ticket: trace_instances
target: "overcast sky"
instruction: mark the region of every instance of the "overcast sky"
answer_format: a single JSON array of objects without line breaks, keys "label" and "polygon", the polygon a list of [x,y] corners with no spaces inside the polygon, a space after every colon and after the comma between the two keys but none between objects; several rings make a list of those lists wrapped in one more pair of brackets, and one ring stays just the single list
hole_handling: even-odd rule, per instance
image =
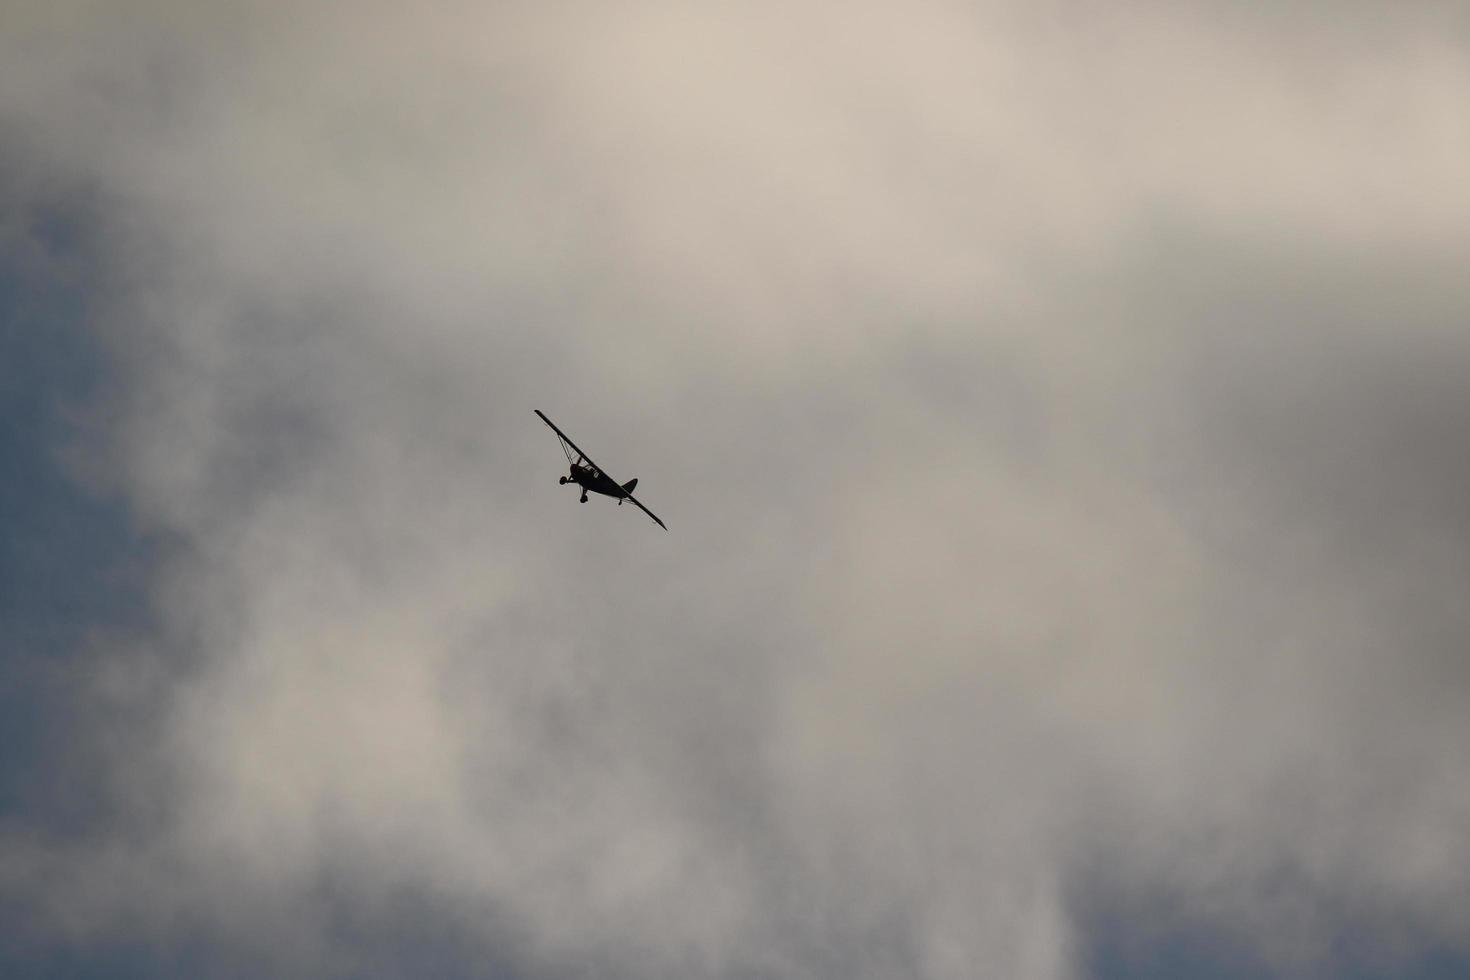
[{"label": "overcast sky", "polygon": [[[7,975],[773,978],[1452,977],[1470,970],[1470,22],[1461,3],[848,3],[130,3],[0,0],[0,710],[0,963]],[[565,463],[539,407],[668,523],[556,484]]]}]

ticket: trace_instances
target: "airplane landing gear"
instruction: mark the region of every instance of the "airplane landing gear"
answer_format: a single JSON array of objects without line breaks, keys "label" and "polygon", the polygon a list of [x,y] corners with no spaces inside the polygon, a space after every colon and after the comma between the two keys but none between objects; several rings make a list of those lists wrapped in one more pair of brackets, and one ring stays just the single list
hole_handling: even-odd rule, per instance
[{"label": "airplane landing gear", "polygon": [[558,481],[560,485],[565,485],[567,482],[567,477],[561,476]]},{"label": "airplane landing gear", "polygon": [[580,502],[585,504],[588,500],[587,494],[583,493],[580,498]]}]

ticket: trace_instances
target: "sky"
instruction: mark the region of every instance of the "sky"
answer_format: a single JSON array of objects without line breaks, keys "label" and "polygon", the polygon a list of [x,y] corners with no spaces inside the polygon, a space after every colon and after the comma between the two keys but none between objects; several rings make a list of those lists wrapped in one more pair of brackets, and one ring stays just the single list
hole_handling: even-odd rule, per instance
[{"label": "sky", "polygon": [[[771,3],[212,3],[0,0],[0,973],[11,976],[788,978],[1455,977],[1470,971],[1470,278],[1470,18],[1459,3]],[[542,409],[669,525],[556,484],[565,464]]]}]

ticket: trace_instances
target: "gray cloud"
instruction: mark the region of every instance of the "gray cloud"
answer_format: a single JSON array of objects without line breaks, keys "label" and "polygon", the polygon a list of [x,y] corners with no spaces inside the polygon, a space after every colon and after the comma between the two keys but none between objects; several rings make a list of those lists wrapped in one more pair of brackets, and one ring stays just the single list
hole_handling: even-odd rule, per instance
[{"label": "gray cloud", "polygon": [[[86,697],[124,708],[126,723],[76,734],[109,745],[110,820],[79,843],[13,824],[0,847],[0,883],[39,928],[76,942],[199,940],[280,971],[352,973],[438,946],[465,972],[533,976],[1077,976],[1104,903],[1140,935],[1206,927],[1284,971],[1320,968],[1349,929],[1386,955],[1470,944],[1467,763],[1463,397],[1470,64],[1431,5],[1369,11],[1319,32],[1316,7],[1250,17],[1206,4],[1114,14],[1035,6],[816,9],[494,8],[179,7],[161,2],[122,17],[99,4],[25,12],[0,48],[0,123],[31,188],[96,195],[95,233],[110,263],[98,324],[117,366],[101,469],[169,547],[151,581],[159,628],[95,655]],[[673,531],[556,492],[556,449],[530,408],[542,407],[642,491]]]}]

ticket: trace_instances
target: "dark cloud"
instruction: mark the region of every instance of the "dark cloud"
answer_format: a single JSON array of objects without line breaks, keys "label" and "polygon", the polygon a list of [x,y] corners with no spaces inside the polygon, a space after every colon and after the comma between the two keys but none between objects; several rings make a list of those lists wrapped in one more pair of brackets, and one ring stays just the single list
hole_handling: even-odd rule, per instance
[{"label": "dark cloud", "polygon": [[[1350,19],[1328,38],[1204,4],[1121,14],[1027,7],[817,10],[517,9],[176,8],[161,2],[119,20],[97,5],[28,13],[1,52],[0,121],[25,163],[18,201],[81,197],[105,273],[85,289],[108,365],[88,479],[118,492],[143,537],[147,617],[95,639],[48,717],[99,700],[110,722],[79,716],[64,741],[101,757],[88,781],[107,803],[85,834],[56,834],[23,808],[0,844],[0,887],[36,937],[33,964],[64,948],[211,959],[224,972],[669,976],[1067,976],[1127,969],[1129,944],[1296,973],[1374,957],[1403,965],[1467,949],[1465,643],[1464,407],[1456,370],[1463,360],[1467,60],[1428,7]],[[672,529],[557,491],[557,448],[530,409],[541,407],[644,495]]]}]

